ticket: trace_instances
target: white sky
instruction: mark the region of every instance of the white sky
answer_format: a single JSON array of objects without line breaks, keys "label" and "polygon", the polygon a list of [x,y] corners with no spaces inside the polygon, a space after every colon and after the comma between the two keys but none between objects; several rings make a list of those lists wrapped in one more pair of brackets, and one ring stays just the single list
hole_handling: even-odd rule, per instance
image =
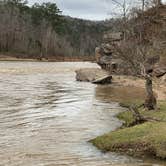
[{"label": "white sky", "polygon": [[[111,0],[28,0],[29,3],[32,4],[36,2],[38,3],[47,2],[55,2],[60,9],[61,10],[62,10],[64,15],[68,15],[74,17],[86,19],[93,20],[103,20],[111,17],[109,13],[113,12],[115,9],[115,7],[112,2],[111,4],[109,1]],[[134,3],[135,0],[127,0],[129,1],[133,3]],[[166,0],[163,0],[163,2],[166,2]],[[119,2],[122,0],[118,0]]]}]

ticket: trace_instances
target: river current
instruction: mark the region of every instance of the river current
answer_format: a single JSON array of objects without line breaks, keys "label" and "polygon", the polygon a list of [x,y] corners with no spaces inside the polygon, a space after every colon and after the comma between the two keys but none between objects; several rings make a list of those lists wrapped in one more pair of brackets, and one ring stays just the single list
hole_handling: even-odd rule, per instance
[{"label": "river current", "polygon": [[109,94],[113,95],[111,88],[107,87],[107,95],[103,89],[103,86],[99,86],[88,83],[78,82],[75,79],[75,70],[79,68],[96,68],[98,65],[91,63],[74,63],[20,62],[0,62],[0,166],[160,166],[157,162],[146,160],[134,159],[130,157],[121,155],[114,153],[102,153],[87,141],[91,139],[120,127],[122,123],[114,116],[123,109],[117,103],[112,101],[108,98]]}]

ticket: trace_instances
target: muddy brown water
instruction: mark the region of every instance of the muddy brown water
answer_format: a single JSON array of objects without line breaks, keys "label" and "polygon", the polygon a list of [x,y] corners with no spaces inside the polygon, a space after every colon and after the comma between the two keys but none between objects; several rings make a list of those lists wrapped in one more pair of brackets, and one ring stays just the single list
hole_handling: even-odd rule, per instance
[{"label": "muddy brown water", "polygon": [[50,63],[28,62],[0,62],[0,166],[74,166],[127,166],[131,165],[134,166],[157,166],[162,165],[156,161],[148,160],[145,161],[113,153],[102,153],[87,141],[91,139],[120,127],[122,123],[114,117],[118,112],[122,110],[117,103],[110,101],[109,94],[113,95],[116,91],[112,86],[112,88],[93,85],[89,83],[75,82],[75,70],[79,68],[90,67],[98,67],[94,64],[90,63]]}]

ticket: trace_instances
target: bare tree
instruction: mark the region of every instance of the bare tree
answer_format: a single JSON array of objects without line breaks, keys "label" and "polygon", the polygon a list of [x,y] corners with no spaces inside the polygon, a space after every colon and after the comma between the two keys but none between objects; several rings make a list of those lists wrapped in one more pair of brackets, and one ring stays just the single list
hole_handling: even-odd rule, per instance
[{"label": "bare tree", "polygon": [[160,0],[145,0],[145,5],[147,8],[150,7],[154,6],[158,6],[162,5],[162,1]]},{"label": "bare tree", "polygon": [[162,3],[162,1],[160,0],[135,0],[135,3],[137,7],[139,6],[140,7],[142,11],[144,11],[149,8],[152,7],[156,6],[160,6]]},{"label": "bare tree", "polygon": [[149,69],[147,70],[143,64],[142,67],[142,75],[145,79],[146,81],[145,85],[146,91],[147,96],[146,94],[145,104],[144,102],[145,108],[147,108],[149,110],[156,110],[157,106],[157,101],[153,91],[153,79],[152,75],[153,69]]},{"label": "bare tree", "polygon": [[116,11],[116,14],[119,14],[117,15],[122,14],[122,17],[125,18],[126,18],[128,13],[131,6],[129,5],[131,5],[131,1],[129,2],[128,2],[125,0],[122,1],[118,0],[108,0],[106,1],[111,1],[116,7],[116,9],[119,9],[119,12]]},{"label": "bare tree", "polygon": [[161,0],[154,0],[154,2],[156,5],[157,6],[162,4]]},{"label": "bare tree", "polygon": [[145,9],[145,0],[141,0],[142,2],[142,11],[146,10]]},{"label": "bare tree", "polygon": [[133,38],[131,42],[131,40],[123,41],[118,45],[116,45],[114,46],[116,51],[117,56],[124,61],[123,67],[124,71],[123,72],[128,74],[131,75],[131,74],[137,76],[144,78],[145,80],[146,97],[144,105],[148,110],[154,110],[156,109],[157,101],[155,96],[153,92],[153,77],[152,72],[153,74],[154,65],[159,61],[159,57],[157,56],[155,56],[149,57],[148,52],[149,49],[151,49],[151,46],[146,43],[139,42],[137,38]]},{"label": "bare tree", "polygon": [[122,24],[119,26],[123,27],[124,39],[125,41],[126,39],[128,27],[126,26],[128,26],[127,21],[128,23],[128,15],[130,11],[130,10],[132,7],[132,0],[106,0],[107,2],[111,2],[115,7],[115,8],[111,14],[115,15],[119,17],[120,17],[121,22],[120,20],[119,24]]}]

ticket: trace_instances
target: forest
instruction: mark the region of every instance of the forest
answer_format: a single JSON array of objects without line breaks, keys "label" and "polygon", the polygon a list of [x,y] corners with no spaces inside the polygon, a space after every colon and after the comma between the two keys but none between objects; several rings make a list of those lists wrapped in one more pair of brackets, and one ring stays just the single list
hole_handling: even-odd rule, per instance
[{"label": "forest", "polygon": [[63,16],[61,10],[57,7],[56,3],[49,2],[40,4],[36,3],[32,6],[28,5],[27,1],[19,0],[2,0],[0,3],[0,51],[2,55],[8,55],[13,56],[19,58],[47,59],[55,59],[59,57],[83,57],[88,56],[89,58],[93,57],[95,48],[101,41],[102,33],[110,28],[107,22],[105,25],[105,21],[94,21],[84,20],[76,18],[72,18],[68,16]]}]

